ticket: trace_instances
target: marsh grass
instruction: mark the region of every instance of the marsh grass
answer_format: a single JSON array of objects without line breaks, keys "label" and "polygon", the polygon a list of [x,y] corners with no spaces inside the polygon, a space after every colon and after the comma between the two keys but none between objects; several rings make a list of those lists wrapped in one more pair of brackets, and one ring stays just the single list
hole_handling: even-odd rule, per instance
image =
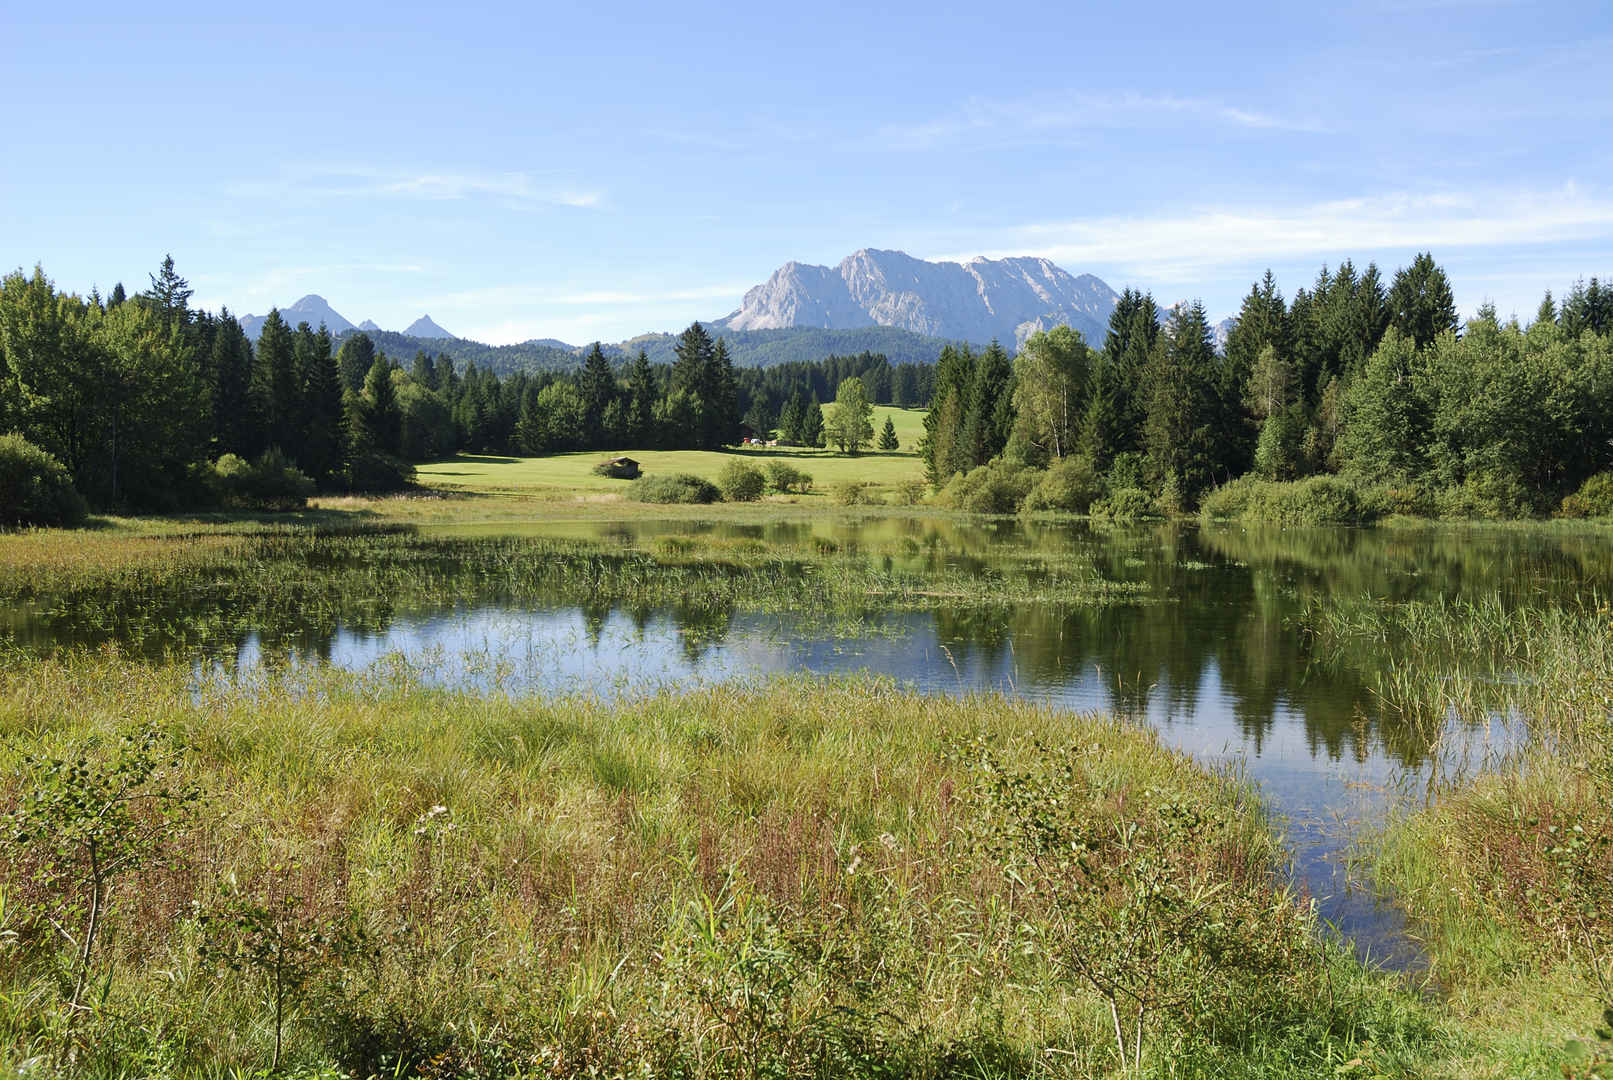
[{"label": "marsh grass", "polygon": [[492,605],[543,606],[582,605],[590,611],[679,612],[695,622],[739,611],[873,625],[887,613],[938,608],[1006,610],[1025,605],[1064,607],[1140,601],[1145,586],[1109,579],[1079,551],[1050,555],[1019,549],[987,564],[953,558],[946,552],[900,543],[841,545],[809,533],[781,541],[750,537],[617,537],[423,536],[403,527],[339,531],[289,529],[185,539],[119,538],[113,551],[89,553],[89,557],[44,556],[24,544],[0,569],[0,600],[14,604],[10,637],[20,647],[41,649],[113,641],[150,657],[231,652],[255,633],[272,648],[330,639],[339,628],[380,632],[402,615],[435,613]]},{"label": "marsh grass", "polygon": [[[1109,901],[1047,889],[1009,857],[1028,820],[1004,809],[974,747],[988,747],[993,767],[1045,778],[1042,789],[1093,835],[1130,838],[1091,847],[1093,867],[1156,863],[1162,885],[1206,890],[1243,913],[1220,929],[1221,958],[1260,952],[1275,936],[1299,935],[1258,978],[1198,1008],[1146,1016],[1140,1069],[1209,1075],[1293,1075],[1377,1054],[1386,1075],[1406,1075],[1448,1043],[1424,1007],[1390,978],[1370,975],[1313,936],[1308,909],[1284,888],[1280,852],[1245,784],[1205,771],[1133,726],[993,697],[928,699],[885,682],[788,679],[605,704],[585,698],[545,701],[428,689],[397,668],[354,674],[304,669],[197,696],[187,667],[143,664],[104,650],[30,661],[0,670],[0,803],[9,810],[36,780],[40,756],[102,758],[136,714],[162,733],[205,798],[191,828],[177,833],[113,895],[87,1009],[70,1032],[61,1026],[63,936],[45,920],[15,844],[0,865],[6,907],[0,973],[0,1067],[79,1076],[215,1076],[268,1063],[281,1026],[288,1068],[359,1075],[1088,1076],[1118,1069],[1108,1008],[1068,961],[1082,941],[1068,915]],[[265,1006],[266,971],[212,958],[249,956],[274,928],[309,962],[277,1012]],[[1179,806],[1194,806],[1206,829],[1191,846],[1173,842]],[[220,943],[219,926],[246,936]],[[1202,971],[1206,956],[1177,957]]]},{"label": "marsh grass", "polygon": [[1613,997],[1613,625],[1608,608],[1593,597],[1576,604],[1508,604],[1492,596],[1459,603],[1362,604],[1310,612],[1306,626],[1335,657],[1363,648],[1392,656],[1377,684],[1382,702],[1440,737],[1505,716],[1522,733],[1474,768],[1449,769],[1415,808],[1407,808],[1362,847],[1358,868],[1398,900],[1415,920],[1455,1007],[1508,1033],[1518,1057],[1543,1071],[1571,1063],[1564,1050],[1570,1039],[1586,1038]]}]

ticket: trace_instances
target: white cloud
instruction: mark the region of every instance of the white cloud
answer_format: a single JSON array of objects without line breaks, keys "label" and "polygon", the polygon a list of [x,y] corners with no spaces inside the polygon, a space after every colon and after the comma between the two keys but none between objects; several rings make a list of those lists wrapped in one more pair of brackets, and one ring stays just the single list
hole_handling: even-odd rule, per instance
[{"label": "white cloud", "polygon": [[[1613,235],[1613,201],[1569,183],[1557,189],[1471,192],[1403,193],[1329,201],[1289,208],[1220,207],[1153,217],[1110,217],[1029,224],[998,234],[1000,246],[986,256],[1038,255],[1072,267],[1098,267],[1137,280],[1168,283],[1201,281],[1221,268],[1309,255],[1330,258],[1384,251],[1447,250],[1584,242]],[[932,256],[961,262],[981,252]]]},{"label": "white cloud", "polygon": [[276,179],[246,181],[229,188],[238,197],[257,199],[285,199],[289,198],[334,199],[391,197],[446,201],[486,198],[521,205],[543,205],[576,208],[598,208],[606,198],[601,191],[543,182],[525,171],[465,171],[447,172],[378,170],[366,167],[346,168],[321,168],[289,169]]}]

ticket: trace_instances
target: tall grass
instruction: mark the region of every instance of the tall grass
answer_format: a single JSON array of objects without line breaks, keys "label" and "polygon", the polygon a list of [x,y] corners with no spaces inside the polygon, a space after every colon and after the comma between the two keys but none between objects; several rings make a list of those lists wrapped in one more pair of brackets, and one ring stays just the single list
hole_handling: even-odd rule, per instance
[{"label": "tall grass", "polygon": [[[1428,1011],[1387,979],[1369,975],[1312,936],[1307,909],[1283,889],[1278,848],[1246,786],[1204,771],[1131,726],[996,698],[928,699],[883,682],[788,680],[603,704],[580,698],[540,702],[428,689],[398,672],[297,671],[238,693],[222,685],[198,695],[186,666],[152,666],[106,652],[28,661],[0,671],[0,802],[15,812],[48,758],[102,760],[135,717],[163,733],[179,776],[208,794],[188,828],[164,836],[159,855],[116,885],[87,1010],[68,1024],[59,1002],[72,892],[36,887],[50,851],[13,843],[0,866],[5,905],[0,971],[0,1071],[32,1062],[40,1076],[212,1075],[267,1063],[274,1037],[264,963],[216,964],[266,925],[309,961],[284,1023],[288,1067],[353,1075],[1084,1076],[1119,1070],[1107,1007],[1071,963],[1069,903],[1107,902],[1044,889],[1001,853],[1028,820],[1012,826],[973,747],[987,747],[995,768],[1036,776],[1095,838],[1112,835],[1086,857],[1124,872],[1136,858],[1166,871],[1158,881],[1241,913],[1217,932],[1225,955],[1276,956],[1255,981],[1211,1008],[1149,1013],[1141,1069],[1221,1076],[1325,1071],[1366,1054],[1396,1076],[1446,1051]],[[1194,807],[1195,844],[1173,843],[1182,807]],[[1265,943],[1291,937],[1294,947],[1273,955]]]}]

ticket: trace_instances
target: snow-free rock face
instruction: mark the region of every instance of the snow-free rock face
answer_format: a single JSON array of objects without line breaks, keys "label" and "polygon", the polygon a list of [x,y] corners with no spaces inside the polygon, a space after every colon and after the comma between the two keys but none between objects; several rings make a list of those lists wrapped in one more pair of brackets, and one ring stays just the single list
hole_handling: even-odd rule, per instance
[{"label": "snow-free rock face", "polygon": [[[304,321],[316,330],[323,324],[333,336],[355,328],[352,323],[333,309],[320,295],[308,294],[289,306],[279,309],[282,320],[292,329]],[[238,320],[249,339],[256,341],[267,316],[245,315]]]},{"label": "snow-free rock face", "polygon": [[765,283],[748,290],[738,311],[713,324],[731,330],[776,329],[800,326],[847,328],[874,325],[892,326],[935,337],[985,343],[995,339],[1014,346],[1036,331],[1065,323],[1080,331],[1094,347],[1100,345],[1118,296],[1103,281],[1091,275],[1074,276],[1044,258],[1020,257],[993,260],[979,257],[965,264],[923,261],[900,252],[864,249],[846,258],[835,268],[790,262],[782,267]]}]

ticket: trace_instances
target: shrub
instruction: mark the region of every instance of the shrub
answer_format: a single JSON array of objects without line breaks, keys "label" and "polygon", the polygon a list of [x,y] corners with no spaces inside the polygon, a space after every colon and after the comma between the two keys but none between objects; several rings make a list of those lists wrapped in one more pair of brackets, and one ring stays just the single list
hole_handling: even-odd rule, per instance
[{"label": "shrub", "polygon": [[1439,491],[1433,500],[1440,517],[1458,519],[1500,520],[1534,516],[1536,509],[1530,494],[1515,476],[1487,472],[1470,475],[1463,483]]},{"label": "shrub", "polygon": [[1094,502],[1103,496],[1105,487],[1089,459],[1083,456],[1069,456],[1055,463],[1044,473],[1026,497],[1022,508],[1027,512],[1050,511],[1076,513],[1086,513]]},{"label": "shrub", "polygon": [[1124,487],[1112,491],[1109,496],[1092,504],[1091,509],[1093,516],[1116,521],[1134,521],[1159,516],[1152,499],[1145,491],[1136,487]]},{"label": "shrub", "polygon": [[921,480],[908,480],[897,483],[888,495],[886,500],[890,505],[905,506],[912,506],[917,505],[923,501],[926,491],[926,484]]},{"label": "shrub", "polygon": [[718,484],[724,497],[729,501],[740,502],[757,501],[762,495],[766,485],[766,481],[761,470],[745,462],[736,460],[728,462],[719,475]]},{"label": "shrub", "polygon": [[866,505],[875,502],[872,494],[874,485],[867,481],[845,481],[836,484],[832,490],[832,495],[837,504],[847,506]]},{"label": "shrub", "polygon": [[0,435],[0,525],[73,525],[82,522],[88,512],[85,501],[73,486],[71,477],[64,466],[51,455],[17,434]]},{"label": "shrub", "polygon": [[778,493],[805,493],[811,489],[813,482],[811,475],[785,462],[779,461],[768,461],[764,467],[768,484]]},{"label": "shrub", "polygon": [[1253,475],[1247,475],[1214,490],[1204,498],[1200,511],[1205,518],[1284,526],[1307,526],[1329,524],[1365,524],[1377,519],[1384,511],[1385,501],[1379,497],[1371,497],[1349,478],[1329,475],[1315,476],[1300,481],[1280,482],[1262,480]]},{"label": "shrub", "polygon": [[356,455],[349,468],[349,486],[351,490],[361,492],[390,492],[406,489],[415,483],[415,470],[413,465],[393,456],[376,451],[364,451]]},{"label": "shrub", "polygon": [[314,482],[277,448],[272,447],[251,464],[235,454],[225,454],[213,466],[214,483],[221,502],[226,506],[236,508],[282,510],[302,509],[315,487]]},{"label": "shrub", "polygon": [[1568,495],[1561,503],[1560,516],[1575,518],[1602,517],[1613,515],[1613,472],[1603,472],[1588,478],[1575,493]]},{"label": "shrub", "polygon": [[1241,520],[1248,510],[1252,493],[1262,482],[1256,475],[1247,474],[1211,490],[1201,499],[1200,514],[1206,520],[1219,520],[1228,521]]},{"label": "shrub", "polygon": [[686,473],[642,476],[631,484],[628,495],[636,501],[659,504],[688,503],[708,504],[721,500],[721,493],[717,486],[702,478]]},{"label": "shrub", "polygon": [[998,459],[956,476],[937,494],[936,503],[942,507],[986,514],[1009,514],[1017,511],[1037,482],[1039,472],[1032,468],[1008,463]]}]

